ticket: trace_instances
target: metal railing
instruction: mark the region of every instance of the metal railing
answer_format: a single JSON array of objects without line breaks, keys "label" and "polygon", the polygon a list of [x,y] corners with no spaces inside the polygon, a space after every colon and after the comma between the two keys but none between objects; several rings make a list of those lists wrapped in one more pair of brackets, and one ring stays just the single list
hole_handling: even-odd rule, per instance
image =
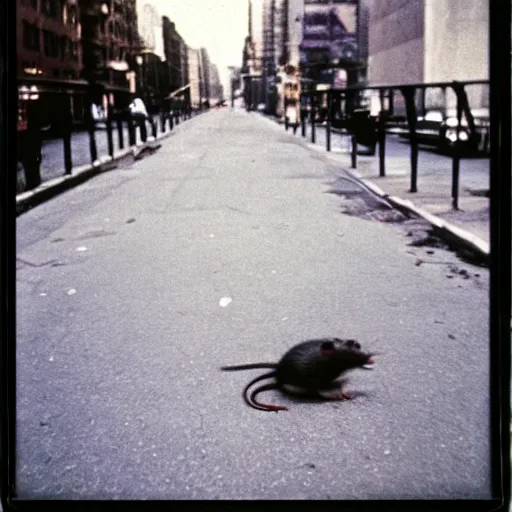
[{"label": "metal railing", "polygon": [[[379,148],[379,175],[383,178],[386,174],[386,134],[391,126],[396,126],[398,117],[394,115],[394,94],[400,93],[405,103],[405,118],[410,146],[410,193],[417,193],[419,144],[417,127],[418,123],[417,92],[420,92],[423,113],[425,113],[425,97],[427,89],[440,89],[445,93],[448,88],[454,91],[456,98],[455,118],[457,123],[454,127],[456,138],[449,151],[452,161],[452,185],[451,189],[452,207],[458,210],[459,194],[460,161],[465,155],[464,147],[460,139],[460,134],[463,129],[462,118],[465,118],[470,138],[479,136],[472,111],[470,107],[466,91],[467,86],[475,85],[488,86],[490,80],[475,80],[471,81],[460,81],[402,84],[374,86],[359,86],[337,89],[303,92],[301,96],[301,136],[306,137],[306,120],[309,116],[311,128],[311,142],[315,143],[317,114],[323,110],[326,133],[326,150],[331,152],[331,135],[334,123],[351,136],[351,168],[357,168],[357,147],[364,122],[355,114],[362,111],[358,107],[359,98],[366,92],[378,92],[380,108],[377,116],[367,120],[367,129],[374,132]],[[489,127],[488,122],[484,128],[484,148],[488,151],[489,139]],[[388,106],[384,108],[387,99]],[[289,125],[285,122],[286,130]]]},{"label": "metal railing", "polygon": [[[94,119],[92,113],[92,105],[98,101],[93,92],[98,89],[82,86],[81,90],[64,90],[54,94],[58,94],[58,112],[53,112],[52,122],[55,126],[51,139],[43,141],[45,132],[39,109],[35,109],[18,132],[18,167],[22,166],[26,183],[19,192],[37,187],[42,182],[63,175],[70,175],[77,165],[96,164],[101,157],[108,156],[112,158],[126,147],[134,147],[138,143],[147,141],[148,135],[156,140],[159,134],[169,133],[180,123],[200,113],[202,109],[193,108],[188,104],[179,103],[174,100],[164,100],[158,108],[147,107],[151,114],[144,120],[137,120],[129,113],[127,100],[115,107],[111,102],[112,92],[108,87],[102,90],[102,94],[107,98],[105,117],[101,119]],[[43,103],[45,99],[45,92],[40,90],[36,95],[32,85],[31,95],[20,94],[20,103],[27,101],[29,113],[36,102]],[[80,129],[77,131],[76,118],[73,109],[77,92],[85,100],[82,106]],[[61,141],[60,157],[57,153],[57,141]],[[45,161],[44,152],[51,153],[49,161]]]}]

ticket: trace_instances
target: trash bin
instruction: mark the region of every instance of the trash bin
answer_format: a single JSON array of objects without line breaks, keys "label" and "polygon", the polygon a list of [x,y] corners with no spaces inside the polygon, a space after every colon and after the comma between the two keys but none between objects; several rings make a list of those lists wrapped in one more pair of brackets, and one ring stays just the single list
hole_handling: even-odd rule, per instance
[{"label": "trash bin", "polygon": [[370,116],[370,110],[357,109],[352,112],[350,123],[351,130],[355,136],[358,144],[368,147],[374,153],[378,138],[377,137],[377,124],[375,119]]}]

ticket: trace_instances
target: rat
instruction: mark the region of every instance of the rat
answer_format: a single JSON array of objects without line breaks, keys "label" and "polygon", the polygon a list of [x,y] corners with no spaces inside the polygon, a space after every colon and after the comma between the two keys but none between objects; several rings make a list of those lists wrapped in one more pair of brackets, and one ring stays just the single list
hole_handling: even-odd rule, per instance
[{"label": "rat", "polygon": [[[338,380],[346,371],[358,368],[371,368],[374,363],[372,357],[377,354],[364,353],[361,349],[361,345],[354,339],[327,338],[305,341],[289,349],[278,363],[259,363],[222,367],[221,370],[231,371],[268,368],[274,370],[257,377],[249,382],[243,391],[243,398],[248,405],[258,410],[271,411],[288,410],[287,407],[262,403],[256,400],[256,396],[261,392],[272,389],[277,389],[294,394],[298,393],[311,395],[331,400],[342,400],[351,398],[348,394],[342,391],[343,381]],[[259,386],[248,396],[249,389],[254,384],[262,380],[275,377],[275,382]],[[326,392],[331,389],[338,384],[338,390],[334,394]]]}]

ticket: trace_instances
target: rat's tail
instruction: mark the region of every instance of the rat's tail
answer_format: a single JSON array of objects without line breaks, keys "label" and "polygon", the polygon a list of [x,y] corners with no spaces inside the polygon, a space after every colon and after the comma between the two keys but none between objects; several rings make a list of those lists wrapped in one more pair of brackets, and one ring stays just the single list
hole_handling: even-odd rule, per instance
[{"label": "rat's tail", "polygon": [[240,365],[233,366],[229,366],[221,367],[220,369],[224,371],[234,371],[241,370],[258,369],[262,369],[267,368],[274,369],[278,366],[277,365],[276,363],[256,363],[252,364]]}]

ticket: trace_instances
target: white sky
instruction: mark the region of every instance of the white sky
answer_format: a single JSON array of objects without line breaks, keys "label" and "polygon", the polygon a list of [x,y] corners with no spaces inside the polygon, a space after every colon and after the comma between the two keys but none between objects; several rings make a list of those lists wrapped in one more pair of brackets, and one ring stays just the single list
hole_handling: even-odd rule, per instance
[{"label": "white sky", "polygon": [[241,66],[244,40],[247,35],[248,19],[248,0],[137,0],[138,2],[151,3],[158,11],[159,16],[168,16],[176,25],[176,29],[190,47],[197,49],[204,46],[208,51],[211,61],[218,66],[221,81],[224,87],[224,95],[229,98],[229,72],[226,68],[231,65]]}]

